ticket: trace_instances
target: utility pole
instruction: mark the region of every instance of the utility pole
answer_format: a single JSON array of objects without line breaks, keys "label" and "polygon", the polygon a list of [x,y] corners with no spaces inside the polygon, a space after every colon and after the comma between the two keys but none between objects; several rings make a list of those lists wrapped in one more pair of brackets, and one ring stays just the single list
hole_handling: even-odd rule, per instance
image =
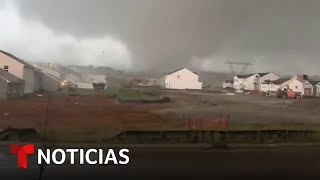
[{"label": "utility pole", "polygon": [[[248,68],[250,66],[255,65],[249,62],[238,62],[232,61],[228,61],[224,64],[228,64],[231,72],[233,74],[244,74]],[[234,66],[238,66],[242,67],[240,69],[240,71],[236,71],[234,68]]]}]

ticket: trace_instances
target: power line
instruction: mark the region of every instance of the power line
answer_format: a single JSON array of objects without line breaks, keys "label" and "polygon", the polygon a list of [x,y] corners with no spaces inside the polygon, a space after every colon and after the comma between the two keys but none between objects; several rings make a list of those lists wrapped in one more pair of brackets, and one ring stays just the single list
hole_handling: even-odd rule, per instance
[{"label": "power line", "polygon": [[[244,74],[250,65],[251,66],[255,64],[248,62],[238,62],[232,61],[228,61],[224,64],[228,64],[230,69],[231,73],[236,74]],[[241,68],[240,72],[236,72],[234,68],[234,66],[241,66],[241,67],[240,70]]]}]

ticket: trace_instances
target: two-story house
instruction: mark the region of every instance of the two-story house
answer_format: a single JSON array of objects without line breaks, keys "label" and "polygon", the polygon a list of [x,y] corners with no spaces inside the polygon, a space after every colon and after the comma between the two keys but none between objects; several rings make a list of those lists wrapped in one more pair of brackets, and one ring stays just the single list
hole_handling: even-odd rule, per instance
[{"label": "two-story house", "polygon": [[199,75],[194,72],[190,71],[191,70],[184,68],[182,68],[167,74],[162,77],[161,82],[162,87],[166,88],[167,89],[202,89],[202,82],[199,82]]},{"label": "two-story house", "polygon": [[234,88],[238,90],[242,89],[247,90],[255,90],[256,88],[255,86],[255,82],[257,82],[258,76],[258,74],[246,74],[244,75],[236,75],[233,79],[234,84]]},{"label": "two-story house", "polygon": [[23,80],[25,84],[24,91],[25,94],[32,93],[37,90],[38,90],[40,85],[39,83],[39,79],[40,75],[36,68],[17,57],[7,52],[0,50],[0,68],[6,71]]},{"label": "two-story house", "polygon": [[255,84],[255,89],[260,91],[265,92],[267,91],[265,87],[266,83],[265,81],[274,81],[280,78],[279,76],[271,72],[266,72],[268,73],[257,73],[258,76],[257,77]]}]

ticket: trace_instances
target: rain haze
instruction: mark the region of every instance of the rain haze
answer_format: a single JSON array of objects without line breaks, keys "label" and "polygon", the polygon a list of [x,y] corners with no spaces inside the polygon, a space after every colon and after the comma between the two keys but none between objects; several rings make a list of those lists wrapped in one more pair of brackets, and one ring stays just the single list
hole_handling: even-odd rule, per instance
[{"label": "rain haze", "polygon": [[224,62],[229,61],[251,62],[255,71],[271,71],[284,74],[306,72],[310,74],[319,74],[320,40],[320,23],[318,19],[320,15],[320,1],[314,0],[240,0],[98,0],[70,0],[66,1],[20,0],[10,1],[0,0],[0,19],[3,24],[0,29],[0,48],[10,52],[29,61],[52,62],[70,64],[108,66],[118,69],[132,70],[167,71],[182,67],[188,67],[203,71],[229,71],[229,67]]}]

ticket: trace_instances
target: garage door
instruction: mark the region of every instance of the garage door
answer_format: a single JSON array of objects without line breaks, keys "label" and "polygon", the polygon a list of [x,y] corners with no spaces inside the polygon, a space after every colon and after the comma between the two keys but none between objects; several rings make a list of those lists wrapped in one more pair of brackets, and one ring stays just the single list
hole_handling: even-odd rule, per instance
[{"label": "garage door", "polygon": [[311,96],[312,94],[312,89],[310,88],[304,88],[304,95]]}]

